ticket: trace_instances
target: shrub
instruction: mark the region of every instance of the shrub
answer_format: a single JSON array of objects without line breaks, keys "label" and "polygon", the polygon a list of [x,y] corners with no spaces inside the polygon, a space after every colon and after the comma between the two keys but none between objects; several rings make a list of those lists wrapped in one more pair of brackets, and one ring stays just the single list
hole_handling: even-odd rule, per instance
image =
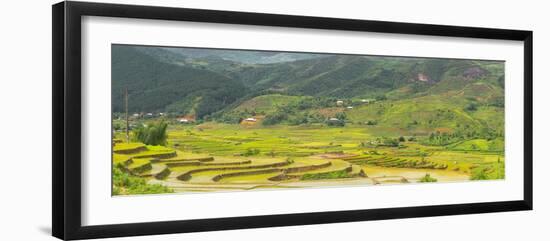
[{"label": "shrub", "polygon": [[476,111],[478,107],[477,106],[475,103],[469,103],[469,105],[468,103],[464,109],[467,111]]},{"label": "shrub", "polygon": [[252,156],[257,155],[261,152],[260,151],[259,149],[252,148],[253,149],[248,148],[250,149],[247,149],[247,151],[243,153],[243,156]]},{"label": "shrub", "polygon": [[390,138],[385,138],[382,140],[382,144],[385,146],[395,147],[399,146],[399,141],[398,139]]},{"label": "shrub", "polygon": [[112,191],[112,195],[137,194],[149,194],[172,193],[173,190],[165,186],[158,184],[151,185],[146,183],[146,180],[141,178],[132,176],[129,174],[122,171],[118,168],[113,168],[112,179],[113,188]]},{"label": "shrub", "polygon": [[124,128],[122,124],[118,122],[113,122],[113,123],[112,125],[114,130],[116,131],[123,130],[123,128]]},{"label": "shrub", "polygon": [[430,174],[426,173],[428,174],[424,174],[426,175],[420,179],[419,182],[423,183],[426,182],[437,182],[437,179],[430,176]]},{"label": "shrub", "polygon": [[488,174],[486,172],[483,167],[480,167],[473,169],[471,174],[470,176],[470,180],[488,180],[489,178]]},{"label": "shrub", "polygon": [[369,120],[365,123],[368,125],[377,125],[377,121],[373,120]]},{"label": "shrub", "polygon": [[343,170],[339,171],[338,171],[323,173],[308,173],[304,174],[301,178],[301,180],[313,180],[326,179],[330,179],[345,178],[349,177],[349,175],[347,171]]}]

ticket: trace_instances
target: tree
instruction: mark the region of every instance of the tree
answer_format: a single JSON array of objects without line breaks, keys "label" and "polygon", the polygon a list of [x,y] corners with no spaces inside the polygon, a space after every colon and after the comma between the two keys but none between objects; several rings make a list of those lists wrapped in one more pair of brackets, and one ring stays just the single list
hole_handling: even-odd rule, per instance
[{"label": "tree", "polygon": [[369,120],[365,123],[368,125],[377,125],[377,121],[375,120]]},{"label": "tree", "polygon": [[395,147],[399,146],[399,141],[397,139],[391,138],[383,138],[382,143],[382,144],[386,146]]},{"label": "tree", "polygon": [[335,114],[335,118],[340,119],[338,120],[344,121],[348,118],[347,117],[346,113],[342,112],[339,112]]},{"label": "tree", "polygon": [[168,124],[163,121],[156,123],[150,123],[146,125],[141,125],[137,127],[137,128],[133,130],[135,140],[143,143],[147,145],[166,145],[167,135],[166,131]]},{"label": "tree", "polygon": [[264,125],[273,125],[278,124],[283,121],[287,120],[288,116],[286,113],[277,111],[276,113],[270,114],[266,116],[262,123]]},{"label": "tree", "polygon": [[378,101],[388,100],[386,99],[388,98],[384,95],[379,95],[374,98]]},{"label": "tree", "polygon": [[472,103],[467,104],[465,108],[466,111],[476,111],[477,109],[477,105],[475,103],[471,102]]}]

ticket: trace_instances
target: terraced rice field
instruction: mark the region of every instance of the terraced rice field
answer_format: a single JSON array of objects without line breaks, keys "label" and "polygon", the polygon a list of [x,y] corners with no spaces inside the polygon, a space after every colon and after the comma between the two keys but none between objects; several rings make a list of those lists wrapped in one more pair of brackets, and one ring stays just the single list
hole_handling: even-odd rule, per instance
[{"label": "terraced rice field", "polygon": [[[350,173],[350,177],[359,175],[360,169],[352,167],[351,163],[341,160],[330,160],[315,158],[302,158],[295,160],[287,158],[265,157],[217,157],[177,151],[165,147],[140,145],[136,143],[115,143],[113,159],[115,166],[133,175],[149,179],[151,183],[161,184],[178,189],[184,186],[197,185],[204,185],[204,187],[190,187],[189,190],[201,190],[205,188],[209,190],[232,189],[249,189],[258,186],[273,186],[286,180],[298,180],[305,175],[322,174],[328,174],[338,172]],[[119,150],[123,150],[123,154],[118,154]]]},{"label": "terraced rice field", "polygon": [[365,147],[358,144],[362,140],[371,137],[364,128],[327,128],[328,135],[319,133],[318,129],[303,127],[293,129],[286,126],[280,129],[270,128],[270,130],[231,126],[208,124],[185,129],[176,128],[169,131],[169,142],[167,146],[150,146],[138,143],[113,142],[113,165],[134,176],[145,179],[150,184],[159,184],[167,187],[176,192],[201,192],[246,190],[268,188],[290,188],[328,186],[337,186],[349,184],[360,185],[419,183],[422,177],[427,174],[441,182],[469,181],[473,172],[481,170],[486,174],[498,179],[503,177],[503,154],[493,152],[451,151],[441,147],[427,147],[414,142],[409,142],[405,148],[385,147]]}]

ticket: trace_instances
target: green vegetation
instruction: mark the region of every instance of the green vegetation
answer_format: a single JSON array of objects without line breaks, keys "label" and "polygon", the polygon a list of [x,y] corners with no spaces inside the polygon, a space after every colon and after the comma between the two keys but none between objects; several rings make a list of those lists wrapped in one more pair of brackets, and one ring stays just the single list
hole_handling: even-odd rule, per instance
[{"label": "green vegetation", "polygon": [[[155,182],[170,187],[178,187],[173,182],[194,183],[201,185],[205,183],[217,183],[222,189],[229,184],[269,186],[275,183],[295,182],[301,180],[333,180],[372,177],[379,182],[393,183],[393,178],[384,179],[370,173],[371,167],[392,171],[388,174],[398,173],[400,168],[405,173],[414,173],[410,170],[418,170],[416,178],[424,180],[432,180],[425,177],[426,170],[430,170],[430,177],[443,181],[450,179],[440,179],[440,175],[446,175],[450,178],[479,179],[504,179],[504,158],[502,152],[484,152],[479,150],[463,151],[460,144],[445,146],[427,146],[415,141],[401,139],[400,131],[388,129],[382,132],[379,126],[375,136],[371,131],[366,132],[363,125],[347,125],[343,127],[331,127],[321,124],[309,126],[275,125],[269,127],[228,124],[210,122],[198,125],[172,126],[168,129],[167,145],[176,147],[175,155],[172,148],[157,146],[147,146],[136,153],[114,155],[114,161],[136,178],[146,178],[155,177]],[[120,150],[144,147],[134,143],[116,143],[113,149]],[[190,174],[179,179],[185,173],[203,168],[205,171]],[[381,132],[390,137],[379,138]],[[330,160],[331,165],[325,166],[326,160]],[[360,169],[348,168],[353,164]],[[291,169],[295,167],[307,167],[305,169]],[[438,173],[437,177],[431,176],[432,172]],[[294,161],[285,161],[289,156]],[[175,189],[179,192],[186,189]]]},{"label": "green vegetation", "polygon": [[330,179],[345,178],[349,177],[349,175],[347,171],[342,171],[344,170],[340,171],[331,172],[317,173],[308,173],[304,174],[301,178],[301,180],[313,180],[326,179]]},{"label": "green vegetation", "polygon": [[251,149],[247,149],[246,152],[243,153],[243,156],[252,156],[260,154],[260,150],[258,149],[253,148]]},{"label": "green vegetation", "polygon": [[472,170],[470,176],[470,180],[485,180],[504,179],[505,177],[505,171],[504,164],[499,157],[497,161],[496,162],[488,163],[484,163],[478,164],[472,167]]},{"label": "green vegetation", "polygon": [[470,151],[481,151],[500,152],[504,151],[504,141],[502,138],[498,138],[493,140],[479,139],[475,139],[454,143],[456,144],[450,145],[449,144],[448,148],[453,150]]},{"label": "green vegetation", "polygon": [[488,174],[487,173],[484,169],[480,168],[477,168],[473,170],[471,175],[470,180],[488,180],[489,178]]},{"label": "green vegetation", "polygon": [[285,106],[298,101],[302,98],[298,96],[290,96],[278,94],[268,94],[264,95],[261,95],[250,99],[245,101],[232,110],[239,113],[241,111],[246,112],[251,111],[251,115],[260,114],[265,114],[275,112],[279,106]]},{"label": "green vegetation", "polygon": [[112,195],[121,195],[144,194],[149,194],[170,193],[174,191],[169,188],[158,184],[150,185],[152,184],[147,184],[145,180],[141,178],[132,176],[129,174],[122,171],[118,168],[113,168],[112,173],[112,183],[113,181]]},{"label": "green vegetation", "polygon": [[426,182],[437,182],[437,179],[430,176],[431,175],[427,173],[424,177],[423,177],[418,181],[423,183]]},{"label": "green vegetation", "polygon": [[183,114],[192,112],[201,117],[222,109],[226,105],[245,95],[246,87],[236,80],[204,69],[189,67],[160,61],[136,47],[119,45],[113,45],[112,50],[112,94],[113,112],[124,112],[124,90],[128,87],[129,99],[129,109],[130,113],[139,112],[169,111]]},{"label": "green vegetation", "polygon": [[165,145],[167,137],[166,131],[168,126],[168,124],[162,121],[158,123],[150,123],[146,125],[141,125],[137,128],[133,130],[135,140],[143,143],[147,145]]},{"label": "green vegetation", "polygon": [[466,111],[472,111],[470,112],[476,111],[478,107],[477,106],[475,103],[468,103],[466,107],[465,108]]}]

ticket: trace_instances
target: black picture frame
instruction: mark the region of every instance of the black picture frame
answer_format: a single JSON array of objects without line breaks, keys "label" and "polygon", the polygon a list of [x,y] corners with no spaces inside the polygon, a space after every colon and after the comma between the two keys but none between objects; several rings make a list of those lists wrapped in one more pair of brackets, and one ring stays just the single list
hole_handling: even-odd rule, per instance
[{"label": "black picture frame", "polygon": [[[52,211],[52,235],[64,240],[175,233],[299,225],[421,217],[511,211],[532,210],[533,206],[532,171],[533,171],[532,148],[533,84],[532,75],[533,31],[434,25],[300,16],[192,9],[80,2],[61,2],[52,6],[53,39],[52,44],[53,82],[52,169],[53,180]],[[523,199],[497,202],[471,203],[412,207],[289,214],[156,222],[141,222],[136,219],[136,223],[92,226],[82,226],[81,221],[81,124],[81,20],[82,16],[94,16],[220,23],[336,30],[363,31],[369,32],[474,38],[524,41],[524,176]]]}]

